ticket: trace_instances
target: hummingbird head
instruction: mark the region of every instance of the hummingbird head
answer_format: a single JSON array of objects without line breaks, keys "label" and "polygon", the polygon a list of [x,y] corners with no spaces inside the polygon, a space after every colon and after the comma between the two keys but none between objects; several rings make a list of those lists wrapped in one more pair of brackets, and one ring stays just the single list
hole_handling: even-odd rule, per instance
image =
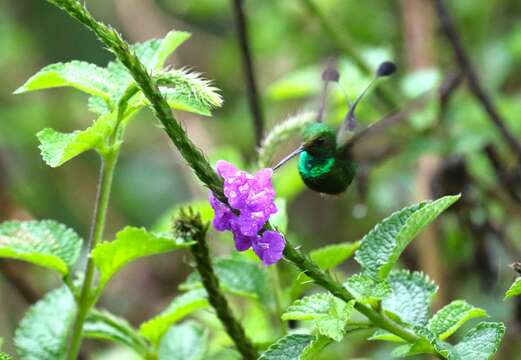
[{"label": "hummingbird head", "polygon": [[336,149],[336,132],[330,127],[323,123],[313,123],[304,129],[303,134],[303,138],[302,149],[314,156],[325,157],[334,156]]}]

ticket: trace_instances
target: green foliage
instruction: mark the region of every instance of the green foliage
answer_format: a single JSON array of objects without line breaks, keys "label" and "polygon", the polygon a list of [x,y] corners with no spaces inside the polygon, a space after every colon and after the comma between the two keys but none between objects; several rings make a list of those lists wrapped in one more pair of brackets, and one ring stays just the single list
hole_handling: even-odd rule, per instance
[{"label": "green foliage", "polygon": [[472,328],[454,348],[455,356],[449,356],[448,359],[459,358],[463,360],[486,360],[491,359],[498,349],[505,332],[505,327],[502,323],[488,322],[481,322],[476,327]]},{"label": "green foliage", "polygon": [[159,360],[202,360],[204,358],[208,343],[208,332],[200,325],[194,322],[186,322],[180,325],[172,326],[163,337],[160,344],[158,354]]},{"label": "green foliage", "polygon": [[72,230],[63,225],[51,220],[36,221],[8,221],[0,224],[0,257],[16,259],[21,260],[58,271],[63,275],[67,275],[73,267],[79,255],[82,245],[82,239]]},{"label": "green foliage", "polygon": [[208,307],[209,305],[206,295],[206,291],[203,289],[195,289],[175,298],[169,306],[157,316],[147,321],[141,325],[139,330],[142,335],[153,343],[157,344],[170,327],[177,322],[193,312],[200,309]]},{"label": "green foliage", "polygon": [[96,266],[99,270],[101,274],[100,279],[100,285],[104,286],[115,273],[132,261],[148,256],[159,254],[183,248],[189,247],[192,243],[174,239],[157,234],[151,233],[143,228],[127,227],[116,234],[116,239],[111,242],[104,242],[97,245],[92,251],[91,256]]},{"label": "green foliage", "polygon": [[76,308],[74,299],[68,288],[62,287],[52,291],[35,304],[31,306],[20,323],[16,331],[14,340],[16,348],[21,360],[57,360],[64,359],[70,327],[74,319]]},{"label": "green foliage", "polygon": [[505,295],[505,299],[507,299],[512,298],[512,297],[521,295],[521,277],[518,277],[511,286],[506,292]]},{"label": "green foliage", "polygon": [[148,345],[145,339],[138,334],[137,332],[126,320],[116,316],[106,311],[102,311],[93,309],[88,315],[83,328],[83,336],[89,338],[107,340],[125,345],[132,349],[142,356],[146,356],[148,349]]},{"label": "green foliage", "polygon": [[13,93],[17,94],[32,91],[57,87],[73,87],[94,96],[101,97],[104,101],[109,99],[112,86],[110,73],[105,69],[87,62],[75,60],[67,63],[56,63],[45,67],[26,81],[26,82]]},{"label": "green foliage", "polygon": [[[219,258],[214,263],[214,270],[220,282],[220,285],[223,290],[239,296],[243,296],[256,299],[264,302],[268,301],[267,282],[267,275],[265,269],[261,267],[258,263],[247,260],[243,258]],[[189,290],[202,287],[199,273],[194,272],[188,276],[187,280],[179,286],[183,290]]]},{"label": "green foliage", "polygon": [[328,293],[319,293],[314,295],[308,296],[298,300],[288,307],[286,311],[282,316],[282,320],[313,320],[316,331],[321,335],[327,336],[336,341],[341,341],[346,332],[346,325],[354,309],[354,301],[347,303],[339,299]]},{"label": "green foliage", "polygon": [[312,250],[309,254],[311,260],[315,262],[320,268],[324,270],[328,270],[336,267],[349,258],[350,258],[359,247],[361,242],[345,242],[336,244],[328,245],[318,249]]},{"label": "green foliage", "polygon": [[438,311],[428,322],[427,328],[435,334],[439,339],[443,340],[449,337],[463,325],[466,321],[475,318],[488,316],[485,310],[475,307],[462,300],[455,300]]},{"label": "green foliage", "polygon": [[420,272],[410,272],[406,270],[391,271],[388,279],[392,289],[390,296],[384,298],[382,302],[382,306],[385,311],[396,316],[402,321],[409,324],[419,326],[426,325],[429,317],[431,301],[438,288],[430,279]]},{"label": "green foliage", "polygon": [[280,339],[269,347],[259,358],[259,360],[308,360],[313,359],[316,354],[323,348],[329,344],[330,340],[326,337],[301,334],[291,334],[293,335],[288,335]]},{"label": "green foliage", "polygon": [[374,228],[363,238],[359,249],[356,253],[355,258],[362,267],[364,273],[377,279],[385,279],[403,251],[416,235],[431,222],[460,197],[458,194],[454,196],[446,196],[437,200],[424,202],[411,206],[396,212],[384,220]]},{"label": "green foliage", "polygon": [[350,292],[358,302],[365,303],[373,303],[383,299],[390,295],[392,290],[390,285],[387,281],[379,282],[368,276],[363,274],[355,274],[347,279],[344,285]]},{"label": "green foliage", "polygon": [[114,125],[114,114],[106,114],[94,121],[93,125],[84,130],[67,133],[58,132],[53,129],[49,128],[44,129],[37,134],[38,139],[40,142],[40,148],[43,160],[51,167],[57,167],[71,159],[89,150],[95,149],[103,153],[106,138],[112,133]]}]

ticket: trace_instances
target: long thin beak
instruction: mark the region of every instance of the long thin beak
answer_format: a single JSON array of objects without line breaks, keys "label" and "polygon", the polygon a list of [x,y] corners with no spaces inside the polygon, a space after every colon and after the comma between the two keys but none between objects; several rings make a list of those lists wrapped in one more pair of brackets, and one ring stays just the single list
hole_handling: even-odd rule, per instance
[{"label": "long thin beak", "polygon": [[276,170],[287,162],[294,157],[301,153],[304,149],[303,145],[300,145],[300,146],[288,155],[281,160],[280,160],[278,164],[273,167],[273,170]]}]

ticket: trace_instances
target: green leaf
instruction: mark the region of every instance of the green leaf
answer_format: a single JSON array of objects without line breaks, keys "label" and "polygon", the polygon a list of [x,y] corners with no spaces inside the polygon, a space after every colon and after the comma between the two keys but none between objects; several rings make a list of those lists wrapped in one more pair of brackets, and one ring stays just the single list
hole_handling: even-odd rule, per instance
[{"label": "green leaf", "polygon": [[521,295],[521,277],[518,277],[507,291],[505,294],[505,299],[507,299],[512,298],[512,297]]},{"label": "green leaf", "polygon": [[144,356],[147,354],[147,341],[142,337],[137,332],[126,320],[116,316],[106,311],[102,311],[94,309],[88,315],[83,328],[83,336],[88,338],[101,339],[111,341],[125,345],[132,349],[137,353]]},{"label": "green leaf", "polygon": [[394,314],[402,321],[412,325],[426,325],[428,320],[432,298],[436,292],[438,287],[426,276],[420,272],[411,272],[407,270],[399,270],[391,272],[389,279],[392,289],[392,294],[382,300],[382,307],[385,312]]},{"label": "green leaf", "polygon": [[455,351],[462,360],[486,360],[491,359],[498,349],[505,332],[505,328],[504,324],[495,322],[482,322],[468,332],[465,336],[454,348]]},{"label": "green leaf", "polygon": [[129,263],[140,258],[163,253],[191,246],[193,242],[185,242],[149,232],[146,229],[127,226],[116,234],[116,239],[111,242],[104,242],[97,245],[93,250],[91,254],[94,263],[101,273],[100,280],[100,285],[104,286],[116,272]]},{"label": "green leaf", "polygon": [[288,335],[280,339],[269,347],[259,358],[259,360],[301,360],[314,359],[317,353],[332,341],[326,337],[301,334],[291,334],[293,335]]},{"label": "green leaf", "polygon": [[455,300],[438,311],[428,322],[427,328],[442,340],[446,339],[456,331],[467,321],[474,318],[488,316],[485,310],[473,306],[462,300]]},{"label": "green leaf", "polygon": [[200,325],[194,322],[185,322],[183,324],[171,327],[161,340],[158,355],[159,360],[203,360],[208,344],[208,332]]},{"label": "green leaf", "polygon": [[70,332],[70,327],[75,318],[76,307],[74,299],[68,288],[62,287],[50,292],[35,304],[31,306],[20,323],[16,331],[14,340],[16,348],[21,360],[59,360],[64,359],[67,348],[67,339]]},{"label": "green leaf", "polygon": [[39,221],[34,220],[25,222],[17,221],[8,221],[0,224],[0,257],[16,259],[28,262],[55,270],[59,272],[63,275],[67,275],[75,264],[81,250],[82,244],[82,239],[72,230],[63,225],[51,220],[45,220]]},{"label": "green leaf", "polygon": [[12,356],[11,358],[8,354],[1,352],[0,353],[0,360],[12,360]]},{"label": "green leaf", "polygon": [[112,134],[114,126],[114,116],[111,114],[106,114],[94,121],[93,125],[84,130],[67,133],[58,132],[53,129],[49,128],[44,129],[37,134],[38,140],[41,142],[39,146],[43,160],[51,167],[57,167],[71,159],[89,150],[93,149],[102,150],[103,142]]},{"label": "green leaf", "polygon": [[328,293],[319,293],[297,300],[291,304],[282,316],[282,320],[314,320],[314,326],[318,333],[322,335],[327,336],[337,341],[341,341],[345,335],[346,325],[354,309],[354,301],[347,303],[335,297]]},{"label": "green leaf", "polygon": [[392,290],[390,284],[386,281],[379,282],[368,276],[363,274],[355,274],[348,278],[344,285],[355,298],[358,302],[365,303],[370,303],[381,300],[390,295]]},{"label": "green leaf", "polygon": [[415,236],[452,204],[459,199],[460,195],[446,196],[437,200],[424,202],[406,208],[396,212],[384,220],[374,228],[363,238],[359,250],[355,253],[355,258],[362,267],[364,273],[378,279],[385,279],[403,251]]},{"label": "green leaf", "polygon": [[309,253],[311,258],[320,268],[324,270],[328,270],[334,268],[353,255],[360,245],[360,241],[352,243],[347,242],[329,245],[314,250]]},{"label": "green leaf", "polygon": [[132,47],[135,51],[139,59],[149,71],[155,72],[159,71],[163,67],[166,60],[171,53],[172,53],[192,35],[190,33],[181,31],[170,31],[161,39],[154,39],[133,45]]},{"label": "green leaf", "polygon": [[[257,263],[241,258],[219,258],[214,263],[214,270],[220,281],[220,285],[224,291],[237,295],[258,299],[263,302],[268,301],[267,282],[267,277],[266,270]],[[181,290],[189,290],[202,287],[199,273],[195,272],[188,276],[187,280],[179,286]]]},{"label": "green leaf", "polygon": [[142,335],[153,343],[158,343],[161,338],[168,330],[171,326],[191,313],[199,309],[205,308],[209,306],[205,289],[198,289],[186,293],[175,298],[167,308],[157,316],[147,321],[141,325],[139,330]]},{"label": "green leaf", "polygon": [[67,63],[57,63],[46,66],[30,78],[19,88],[13,93],[18,94],[31,91],[43,89],[68,86],[76,88],[89,94],[103,98],[108,100],[112,86],[110,80],[110,75],[107,70],[90,63],[75,60]]},{"label": "green leaf", "polygon": [[373,334],[372,336],[367,339],[373,341],[375,340],[392,342],[399,343],[403,343],[404,341],[402,338],[387,331],[382,329],[377,329]]}]

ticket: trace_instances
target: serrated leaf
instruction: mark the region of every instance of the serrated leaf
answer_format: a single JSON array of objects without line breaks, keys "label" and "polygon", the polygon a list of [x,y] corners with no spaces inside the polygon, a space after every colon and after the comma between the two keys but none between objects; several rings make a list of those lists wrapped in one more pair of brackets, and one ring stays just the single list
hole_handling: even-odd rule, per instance
[{"label": "serrated leaf", "polygon": [[280,339],[269,347],[259,358],[259,360],[302,360],[313,359],[317,353],[330,343],[331,340],[323,336],[315,336],[303,334],[291,334],[293,335],[288,335]]},{"label": "serrated leaf", "polygon": [[[214,270],[220,281],[220,285],[224,291],[237,295],[257,299],[263,302],[268,301],[267,284],[267,277],[266,270],[257,263],[240,258],[219,258],[214,263]],[[202,287],[199,273],[195,272],[188,276],[187,280],[179,286],[181,290],[189,290]]]},{"label": "serrated leaf", "polygon": [[172,53],[192,35],[188,32],[171,30],[167,33],[163,39],[154,39],[133,45],[131,45],[139,59],[149,71],[154,72],[158,71],[163,67],[168,56]]},{"label": "serrated leaf", "polygon": [[437,200],[424,202],[408,207],[397,212],[385,219],[374,228],[363,238],[359,249],[356,253],[355,258],[362,267],[364,273],[375,278],[381,279],[385,279],[403,251],[415,236],[452,204],[459,199],[460,195],[446,196]]},{"label": "serrated leaf", "polygon": [[125,345],[132,349],[137,353],[144,356],[146,355],[148,350],[146,340],[140,336],[134,328],[124,319],[116,316],[106,311],[102,311],[94,309],[88,315],[83,328],[83,336],[88,338],[101,339],[111,341]]},{"label": "serrated leaf", "polygon": [[363,274],[355,274],[348,278],[344,285],[355,298],[358,302],[365,303],[370,303],[381,300],[390,295],[392,290],[390,284],[386,281],[379,282],[368,276]]},{"label": "serrated leaf", "polygon": [[28,262],[55,270],[59,272],[63,275],[67,275],[73,267],[79,255],[82,245],[82,239],[72,230],[63,225],[51,220],[46,220],[38,221],[34,220],[32,221],[8,221],[0,224],[0,257],[16,259]]},{"label": "serrated leaf", "polygon": [[382,307],[385,312],[394,314],[402,321],[409,324],[419,326],[426,325],[429,317],[431,301],[438,288],[427,276],[420,272],[411,272],[407,270],[392,271],[388,279],[392,289],[392,294],[382,300]]},{"label": "serrated leaf", "polygon": [[454,348],[455,351],[461,360],[486,360],[491,359],[498,349],[505,332],[505,327],[503,323],[485,322],[481,322],[476,327],[472,328]]},{"label": "serrated leaf", "polygon": [[103,98],[108,99],[112,87],[110,81],[110,75],[107,70],[90,63],[75,60],[67,63],[57,63],[46,66],[30,78],[19,88],[14,93],[16,94],[43,89],[68,86],[76,88],[89,94]]},{"label": "serrated leaf", "polygon": [[161,338],[168,330],[171,326],[191,313],[199,309],[205,308],[209,306],[205,289],[196,289],[175,298],[169,306],[157,316],[147,321],[141,325],[139,330],[142,335],[153,343],[158,343]]},{"label": "serrated leaf", "polygon": [[69,331],[75,316],[76,308],[74,299],[68,288],[63,287],[50,292],[46,295],[29,309],[20,323],[16,331],[14,340],[16,348],[21,360],[60,360],[65,358],[65,353],[67,349],[67,339]]},{"label": "serrated leaf", "polygon": [[93,125],[84,130],[67,133],[58,132],[53,129],[49,128],[44,129],[37,134],[38,140],[41,142],[39,146],[43,160],[51,167],[57,167],[71,159],[89,150],[94,149],[102,150],[103,141],[111,135],[114,127],[113,114],[106,114],[94,121]]},{"label": "serrated leaf", "polygon": [[488,316],[485,310],[473,306],[462,300],[455,300],[438,311],[428,322],[427,328],[442,340],[446,339],[456,331],[467,321],[474,318]]},{"label": "serrated leaf", "polygon": [[507,299],[512,298],[512,297],[521,295],[521,277],[518,277],[511,286],[506,292],[505,295],[505,299]]},{"label": "serrated leaf", "polygon": [[208,332],[200,325],[194,322],[185,322],[185,323],[171,327],[161,340],[158,353],[159,360],[203,360],[208,344]]},{"label": "serrated leaf", "polygon": [[97,245],[93,250],[91,254],[94,263],[101,273],[100,280],[100,285],[104,286],[116,272],[132,261],[148,256],[159,254],[191,246],[192,243],[178,240],[152,233],[143,228],[137,228],[128,226],[116,234],[116,239],[111,242],[104,242]]},{"label": "serrated leaf", "polygon": [[328,270],[333,268],[339,265],[344,261],[352,256],[359,247],[360,245],[360,241],[352,243],[347,242],[329,245],[314,250],[309,253],[311,258],[320,268],[324,270]]},{"label": "serrated leaf", "polygon": [[346,325],[354,309],[354,301],[347,303],[335,297],[328,293],[319,293],[297,300],[291,304],[282,316],[282,320],[314,320],[314,326],[318,333],[322,335],[327,336],[337,341],[341,341],[346,332]]}]

